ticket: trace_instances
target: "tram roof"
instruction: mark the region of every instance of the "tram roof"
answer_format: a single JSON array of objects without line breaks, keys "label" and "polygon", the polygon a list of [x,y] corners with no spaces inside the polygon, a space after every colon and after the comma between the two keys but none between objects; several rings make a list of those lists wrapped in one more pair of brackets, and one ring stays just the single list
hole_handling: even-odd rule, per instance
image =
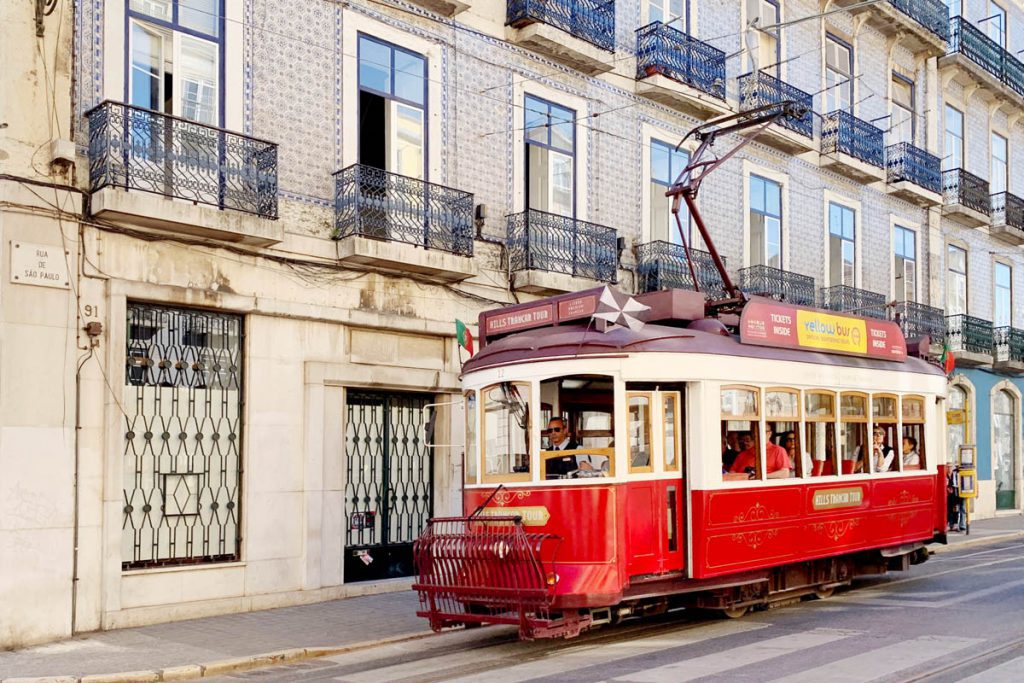
[{"label": "tram roof", "polygon": [[741,344],[738,336],[685,328],[648,324],[636,331],[620,326],[603,333],[590,324],[576,324],[525,330],[490,342],[464,365],[463,373],[491,367],[547,360],[624,353],[687,353],[732,356],[889,371],[942,375],[939,368],[919,358],[909,357],[901,362],[796,349]]}]

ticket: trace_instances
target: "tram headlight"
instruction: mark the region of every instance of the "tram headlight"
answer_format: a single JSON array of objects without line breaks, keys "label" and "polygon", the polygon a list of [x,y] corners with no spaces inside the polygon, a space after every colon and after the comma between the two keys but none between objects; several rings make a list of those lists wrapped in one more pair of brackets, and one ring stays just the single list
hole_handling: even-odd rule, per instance
[{"label": "tram headlight", "polygon": [[553,573],[547,576],[547,582],[548,586],[553,586],[557,584],[560,578],[557,573]]}]

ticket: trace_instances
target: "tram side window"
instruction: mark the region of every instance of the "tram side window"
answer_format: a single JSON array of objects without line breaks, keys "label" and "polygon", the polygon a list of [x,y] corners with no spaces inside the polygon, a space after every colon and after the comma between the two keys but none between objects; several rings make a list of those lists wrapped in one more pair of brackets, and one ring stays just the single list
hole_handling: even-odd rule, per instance
[{"label": "tram side window", "polygon": [[900,448],[902,467],[904,471],[920,470],[925,468],[926,458],[924,423],[924,399],[915,397],[905,397],[902,401],[902,412],[903,428]]},{"label": "tram side window", "polygon": [[895,396],[881,395],[874,395],[872,399],[872,455],[870,462],[872,472],[879,473],[898,471],[901,461],[898,455],[896,441],[898,430],[897,400]]},{"label": "tram side window", "polygon": [[680,394],[676,392],[666,392],[661,394],[663,411],[664,447],[664,466],[666,471],[675,471],[679,469],[683,454],[682,450],[683,444],[681,437]]},{"label": "tram side window", "polygon": [[757,437],[759,422],[759,391],[753,388],[743,387],[723,387],[721,391],[721,425],[723,481],[758,479],[762,477]]},{"label": "tram side window", "polygon": [[[799,411],[800,404],[798,391],[789,389],[769,389],[765,393],[766,432],[771,433],[766,444],[766,457],[769,474],[775,469],[777,473],[774,478],[785,478],[802,476],[803,465],[801,456],[799,423],[800,419]],[[783,459],[786,464],[786,468],[778,467]]]},{"label": "tram side window", "polygon": [[503,382],[483,390],[483,406],[484,480],[528,480],[530,471],[530,386],[526,383]]},{"label": "tram side window", "polygon": [[843,474],[859,473],[868,472],[866,457],[873,450],[867,436],[867,398],[864,394],[843,393],[840,399],[840,417],[841,421],[840,446]]},{"label": "tram side window", "polygon": [[542,470],[545,479],[572,479],[614,476],[614,382],[612,377],[604,375],[569,375],[546,380],[540,383],[540,399],[543,406],[550,406],[551,420],[540,425]]},{"label": "tram side window", "polygon": [[464,396],[465,406],[465,424],[466,434],[464,463],[466,484],[476,484],[478,465],[478,440],[477,423],[478,417],[476,395],[476,391],[467,391]]},{"label": "tram side window", "polygon": [[804,462],[805,472],[809,469],[811,476],[824,476],[837,474],[836,455],[835,425],[836,419],[834,394],[822,392],[808,392],[805,396],[805,450]]},{"label": "tram side window", "polygon": [[652,441],[651,437],[652,423],[652,396],[649,392],[637,393],[631,392],[627,394],[628,408],[629,472],[652,472]]}]

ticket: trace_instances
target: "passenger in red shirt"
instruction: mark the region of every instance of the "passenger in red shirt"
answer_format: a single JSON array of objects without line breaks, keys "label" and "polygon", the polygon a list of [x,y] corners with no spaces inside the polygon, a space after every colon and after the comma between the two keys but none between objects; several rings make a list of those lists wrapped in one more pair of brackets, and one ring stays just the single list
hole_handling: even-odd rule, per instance
[{"label": "passenger in red shirt", "polygon": [[[770,441],[774,430],[770,424],[766,424],[766,459],[769,479],[781,479],[790,477],[794,466],[785,449]],[[731,473],[755,472],[750,474],[750,478],[755,478],[756,468],[759,455],[757,444],[752,432],[745,432],[740,435],[740,445],[744,450],[740,452],[730,469]]]}]

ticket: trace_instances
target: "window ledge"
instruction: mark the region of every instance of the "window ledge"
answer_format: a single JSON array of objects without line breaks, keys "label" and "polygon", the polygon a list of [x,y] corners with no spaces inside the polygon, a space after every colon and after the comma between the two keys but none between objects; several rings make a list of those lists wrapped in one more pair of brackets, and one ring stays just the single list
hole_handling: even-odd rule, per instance
[{"label": "window ledge", "polygon": [[242,561],[235,562],[188,564],[122,570],[122,576],[152,575],[170,573],[204,571],[245,568],[248,562]]}]

